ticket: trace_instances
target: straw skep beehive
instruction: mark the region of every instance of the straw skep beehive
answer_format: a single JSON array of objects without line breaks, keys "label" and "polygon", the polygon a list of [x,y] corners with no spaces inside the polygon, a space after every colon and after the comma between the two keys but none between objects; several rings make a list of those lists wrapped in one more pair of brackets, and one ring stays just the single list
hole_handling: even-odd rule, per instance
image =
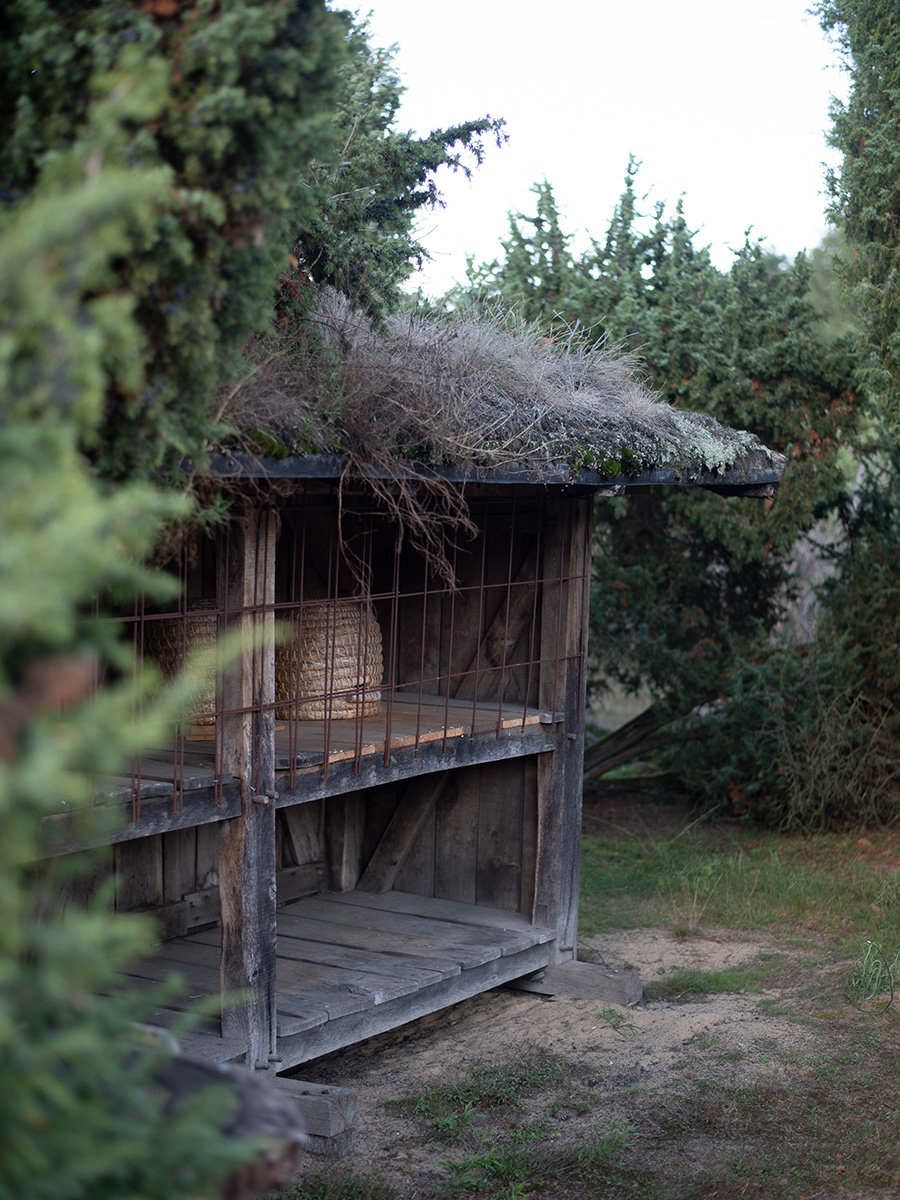
[{"label": "straw skep beehive", "polygon": [[359,602],[324,602],[304,605],[297,616],[293,637],[288,644],[277,647],[275,668],[276,690],[276,716],[280,719],[304,720],[343,719],[378,715],[381,710],[381,688],[383,673],[382,631],[370,606]]},{"label": "straw skep beehive", "polygon": [[[154,660],[165,680],[172,680],[180,673],[190,652],[199,648],[215,646],[217,638],[217,618],[214,600],[191,599],[184,616],[170,616],[147,620],[144,633],[143,648],[145,657]],[[208,664],[202,672],[197,688],[192,693],[188,706],[189,719],[197,726],[211,726],[215,725],[216,699],[216,670],[214,656],[210,655]]]}]

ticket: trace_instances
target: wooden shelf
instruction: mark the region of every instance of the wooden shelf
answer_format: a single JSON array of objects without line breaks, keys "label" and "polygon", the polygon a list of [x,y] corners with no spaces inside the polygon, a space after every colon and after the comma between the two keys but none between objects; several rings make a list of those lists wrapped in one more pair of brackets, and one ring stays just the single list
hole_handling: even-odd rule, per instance
[{"label": "wooden shelf", "polygon": [[495,701],[475,705],[472,701],[401,693],[383,704],[383,713],[358,721],[351,719],[286,722],[276,734],[276,769],[285,770],[293,766],[311,766],[324,764],[326,745],[328,763],[334,763],[384,753],[386,748],[392,750],[480,735],[500,735],[533,726],[552,723],[552,714],[505,703],[501,709]]},{"label": "wooden shelf", "polygon": [[[398,892],[375,894],[357,890],[345,893],[322,893],[290,902],[278,910],[277,979],[278,1054],[283,1058],[280,1071],[375,1034],[546,966],[554,932],[534,925],[522,914]],[[186,987],[175,1008],[188,1009],[199,999],[218,995],[221,930],[210,929],[163,943],[156,955],[128,969],[129,982],[161,980],[174,971],[182,976]],[[191,1050],[218,1061],[239,1057],[243,1048],[223,1041],[208,1025],[192,1037]],[[170,1024],[173,1016],[160,1014],[160,1024]]]}]

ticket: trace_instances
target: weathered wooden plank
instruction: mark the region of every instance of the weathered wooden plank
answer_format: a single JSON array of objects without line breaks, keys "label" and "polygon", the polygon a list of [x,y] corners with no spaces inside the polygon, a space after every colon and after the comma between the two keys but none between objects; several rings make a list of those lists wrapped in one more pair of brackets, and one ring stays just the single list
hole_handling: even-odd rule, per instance
[{"label": "weathered wooden plank", "polygon": [[442,590],[427,590],[436,586],[429,573],[424,560],[418,557],[404,556],[401,565],[399,616],[400,635],[397,659],[397,677],[401,687],[410,687],[410,695],[422,691],[435,694],[440,691],[436,683],[440,668],[440,635]]},{"label": "weathered wooden plank", "polygon": [[587,606],[586,599],[592,507],[586,499],[552,501],[547,508],[555,517],[545,543],[543,598],[541,625],[541,657],[540,706],[565,709],[566,722],[558,727],[556,752],[538,757],[538,837],[534,908],[534,922],[557,928],[556,955],[558,961],[573,956],[577,927],[583,749],[584,674],[581,659],[586,641]]},{"label": "weathered wooden plank", "polygon": [[189,1006],[202,997],[215,997],[219,992],[219,975],[218,964],[214,967],[198,963],[187,964],[180,960],[157,957],[130,965],[122,974],[130,980],[134,978],[160,982],[177,975],[185,984],[185,990],[179,994],[185,1006]]},{"label": "weathered wooden plank", "polygon": [[411,943],[408,937],[379,930],[361,929],[357,924],[341,924],[327,920],[281,912],[279,916],[279,931],[330,947],[343,947],[391,956],[402,956],[403,960],[436,972],[444,979],[461,972],[460,962],[450,954],[422,940]]},{"label": "weathered wooden plank", "polygon": [[[471,914],[465,921],[435,917],[436,908],[419,909],[429,915],[419,915],[411,905],[408,912],[396,911],[388,900],[399,893],[355,893],[335,895],[298,902],[321,911],[321,916],[329,912],[339,921],[344,910],[366,927],[397,932],[406,932],[410,938],[430,938],[438,944],[444,941],[460,946],[475,946],[488,957],[492,954],[515,952],[541,938],[544,934],[528,924],[522,925],[518,914],[510,914],[513,920],[507,924],[485,922],[476,924]],[[423,898],[406,896],[406,900],[422,902]],[[375,904],[367,904],[370,896],[375,898]],[[437,905],[451,902],[435,901]]]},{"label": "weathered wooden plank", "polygon": [[279,991],[278,1010],[289,1016],[296,1015],[306,1018],[312,1006],[325,1010],[329,1021],[375,1007],[376,998],[370,989],[351,983],[348,979],[329,969],[310,966],[302,983],[298,983],[295,990],[291,990],[290,984]]},{"label": "weathered wooden plank", "polygon": [[199,890],[218,887],[218,867],[219,845],[221,830],[217,823],[196,826],[196,863],[197,885]]},{"label": "weathered wooden plank", "polygon": [[285,837],[294,864],[298,865],[321,860],[323,856],[321,821],[321,807],[304,804],[282,808],[279,815],[284,827]]},{"label": "weathered wooden plank", "polygon": [[158,835],[115,846],[116,908],[122,912],[161,903],[163,896],[162,858],[161,837]]},{"label": "weathered wooden plank", "polygon": [[468,667],[468,674],[460,682],[454,693],[457,698],[475,696],[476,669],[497,671],[497,675],[490,677],[491,686],[485,687],[483,681],[479,687],[479,695],[493,695],[499,686],[500,672],[510,663],[523,636],[530,625],[535,608],[534,583],[537,561],[537,548],[533,544],[501,601],[495,616],[484,633],[480,644]]},{"label": "weathered wooden plank", "polygon": [[338,763],[330,768],[328,779],[323,780],[321,768],[298,769],[296,786],[291,788],[288,777],[279,778],[277,806],[298,804],[397,781],[432,772],[492,761],[499,761],[524,755],[545,753],[557,749],[557,736],[548,734],[546,726],[535,726],[530,729],[506,732],[499,737],[455,739],[444,748],[440,742],[420,746],[417,754],[392,753],[387,767],[381,758],[364,758],[358,771],[352,762]]},{"label": "weathered wooden plank", "polygon": [[434,807],[425,816],[420,828],[396,874],[394,886],[405,891],[413,891],[428,897],[433,893],[436,826]]},{"label": "weathered wooden plank", "polygon": [[358,1117],[358,1098],[356,1093],[349,1089],[310,1083],[276,1075],[271,1083],[289,1096],[296,1104],[309,1140],[306,1145],[307,1152],[333,1159],[349,1153],[354,1147]]},{"label": "weathered wooden plank", "polygon": [[295,1007],[295,1011],[289,1013],[278,1010],[276,1019],[278,1037],[289,1036],[325,1024],[329,1018],[329,1013],[324,1009],[311,1004],[301,1011],[299,1005]]},{"label": "weathered wooden plank", "polygon": [[221,939],[220,930],[213,930],[214,940],[208,941],[202,940],[202,933],[195,933],[165,942],[154,957],[159,961],[166,963],[180,971],[185,964],[191,968],[207,968],[218,971],[220,961]]},{"label": "weathered wooden plank", "polygon": [[110,775],[96,778],[94,788],[93,799],[95,803],[104,804],[130,802],[134,794],[142,800],[173,796],[174,790],[172,783],[157,780],[143,779],[139,783],[129,775]]},{"label": "weathered wooden plank", "polygon": [[199,888],[196,876],[196,853],[197,837],[195,828],[181,830],[162,834],[163,899],[167,902],[180,901],[186,894],[198,892]]},{"label": "weathered wooden plank", "polygon": [[127,816],[130,822],[111,830],[104,823],[98,831],[87,814],[80,812],[59,813],[41,819],[41,839],[43,852],[48,856],[55,856],[111,844],[118,844],[181,828],[221,822],[241,811],[240,786],[231,783],[221,790],[221,803],[217,804],[212,793],[190,792],[185,794],[182,808],[173,812],[170,790],[167,797],[141,801],[140,820],[131,822],[131,802],[115,806]]},{"label": "weathered wooden plank", "polygon": [[283,904],[301,897],[313,894],[325,889],[327,881],[325,862],[309,862],[300,866],[284,868],[276,873],[277,904]]},{"label": "weathered wooden plank", "polygon": [[278,1050],[285,1070],[316,1057],[375,1035],[468,998],[517,977],[535,972],[546,966],[549,958],[549,946],[536,945],[510,956],[492,960],[452,978],[416,991],[395,1001],[375,1006],[328,1022],[302,1033],[278,1038]]},{"label": "weathered wooden plank", "polygon": [[478,929],[387,912],[368,914],[354,905],[340,906],[318,898],[297,902],[311,917],[350,926],[358,933],[373,940],[385,933],[404,938],[406,945],[417,953],[425,955],[435,950],[442,958],[455,959],[463,969],[476,966],[501,955],[510,948],[517,949],[528,940],[516,934]]},{"label": "weathered wooden plank", "polygon": [[531,914],[534,907],[535,885],[537,869],[538,793],[538,765],[535,757],[522,759],[523,767],[522,855],[520,903],[518,908],[521,912]]},{"label": "weathered wooden plank", "polygon": [[[329,894],[321,899],[327,904],[364,906],[368,910],[378,909],[403,917],[407,915],[424,916],[434,921],[446,923],[448,927],[455,925],[469,926],[482,930],[509,931],[526,934],[538,941],[553,937],[553,930],[533,923],[528,915],[449,900],[424,897],[393,891],[382,895],[373,893]],[[370,919],[374,921],[382,919],[373,912]]]},{"label": "weathered wooden plank", "polygon": [[276,983],[274,749],[274,608],[276,517],[274,511],[248,508],[220,535],[217,557],[217,602],[227,631],[239,634],[243,649],[237,660],[226,668],[223,680],[222,767],[242,782],[242,813],[228,825],[220,844],[219,879],[222,931],[221,986],[224,993],[251,992],[250,999],[223,1012],[223,1035],[247,1044],[249,1067],[267,1067],[275,1046]]},{"label": "weathered wooden plank", "polygon": [[135,764],[135,776],[142,780],[166,782],[187,791],[214,787],[218,777],[214,771],[206,767],[193,765],[189,762],[180,763],[176,754],[170,763],[149,757],[141,757]]},{"label": "weathered wooden plank", "polygon": [[325,808],[325,849],[329,888],[338,891],[349,891],[356,886],[361,870],[361,853],[365,807],[363,796],[358,791],[337,797]]},{"label": "weathered wooden plank", "polygon": [[521,883],[521,849],[523,790],[521,760],[500,764],[484,764],[479,771],[479,787],[476,900],[478,904],[500,909],[519,910]]},{"label": "weathered wooden plank", "polygon": [[[436,777],[429,775],[412,780],[407,786],[384,835],[360,878],[357,887],[363,891],[386,892],[392,888],[402,867],[448,781],[449,772],[444,772]],[[433,842],[431,858],[433,864]]]},{"label": "weathered wooden plank", "polygon": [[220,914],[218,888],[208,888],[195,893],[189,893],[180,900],[154,908],[144,910],[160,922],[162,937],[167,939],[182,936],[199,926],[219,922]]},{"label": "weathered wooden plank", "polygon": [[280,933],[278,941],[278,959],[291,959],[338,968],[357,973],[367,971],[376,975],[394,977],[412,987],[430,984],[444,977],[442,973],[402,958],[398,955],[388,955],[366,950],[330,945]]},{"label": "weathered wooden plank", "polygon": [[478,814],[478,794],[472,780],[477,768],[464,768],[449,774],[449,780],[437,805],[435,817],[435,845],[434,896],[454,901],[474,903],[476,899]]},{"label": "weathered wooden plank", "polygon": [[508,987],[541,995],[562,995],[573,998],[620,1005],[631,1005],[640,1002],[643,994],[640,976],[637,971],[615,970],[598,964],[576,961],[568,961],[549,967],[535,978],[524,978],[511,982]]}]

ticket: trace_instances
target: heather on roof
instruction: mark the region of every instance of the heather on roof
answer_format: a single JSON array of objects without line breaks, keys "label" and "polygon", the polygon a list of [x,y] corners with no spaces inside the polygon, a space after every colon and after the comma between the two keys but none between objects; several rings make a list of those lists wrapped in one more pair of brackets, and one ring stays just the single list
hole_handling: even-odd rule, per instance
[{"label": "heather on roof", "polygon": [[250,347],[245,379],[227,396],[223,412],[233,431],[229,446],[268,455],[339,454],[358,467],[385,467],[401,462],[433,467],[506,467],[523,463],[536,470],[593,468],[609,478],[667,468],[688,479],[721,472],[748,455],[765,462],[776,458],[751,433],[726,428],[707,415],[681,412],[657,400],[643,380],[639,360],[610,347],[594,345],[577,329],[562,340],[503,311],[466,311],[436,318],[414,313],[391,316],[381,330],[334,291],[321,293],[301,332],[275,335]]}]

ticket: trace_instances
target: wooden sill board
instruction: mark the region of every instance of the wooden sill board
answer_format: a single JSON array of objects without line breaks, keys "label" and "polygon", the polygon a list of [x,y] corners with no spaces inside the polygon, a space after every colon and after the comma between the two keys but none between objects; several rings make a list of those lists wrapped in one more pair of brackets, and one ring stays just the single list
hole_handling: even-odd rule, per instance
[{"label": "wooden sill board", "polygon": [[526,727],[549,722],[548,714],[505,704],[500,711],[494,702],[476,706],[470,701],[447,700],[440,697],[421,697],[403,693],[395,696],[391,708],[385,703],[381,714],[361,720],[303,721],[289,722],[284,730],[276,734],[276,768],[283,771],[294,766],[319,765],[324,761],[326,744],[330,763],[384,753],[386,748],[393,750],[467,736],[488,735],[498,736]]},{"label": "wooden sill board", "polygon": [[[401,749],[441,741],[475,736],[502,737],[523,729],[562,720],[564,716],[504,703],[501,710],[494,701],[473,705],[473,701],[400,692],[395,694],[391,708],[385,701],[382,714],[358,722],[352,719],[286,722],[279,721],[275,729],[276,770],[324,764],[326,744],[329,764],[385,753],[385,749]],[[183,792],[211,788],[217,783],[215,771],[216,740],[204,733],[204,737],[150,750],[135,761],[135,774],[97,779],[95,791],[98,802],[130,801],[135,794],[142,800],[174,796],[176,780]],[[217,782],[232,783],[234,777],[226,773]]]}]

